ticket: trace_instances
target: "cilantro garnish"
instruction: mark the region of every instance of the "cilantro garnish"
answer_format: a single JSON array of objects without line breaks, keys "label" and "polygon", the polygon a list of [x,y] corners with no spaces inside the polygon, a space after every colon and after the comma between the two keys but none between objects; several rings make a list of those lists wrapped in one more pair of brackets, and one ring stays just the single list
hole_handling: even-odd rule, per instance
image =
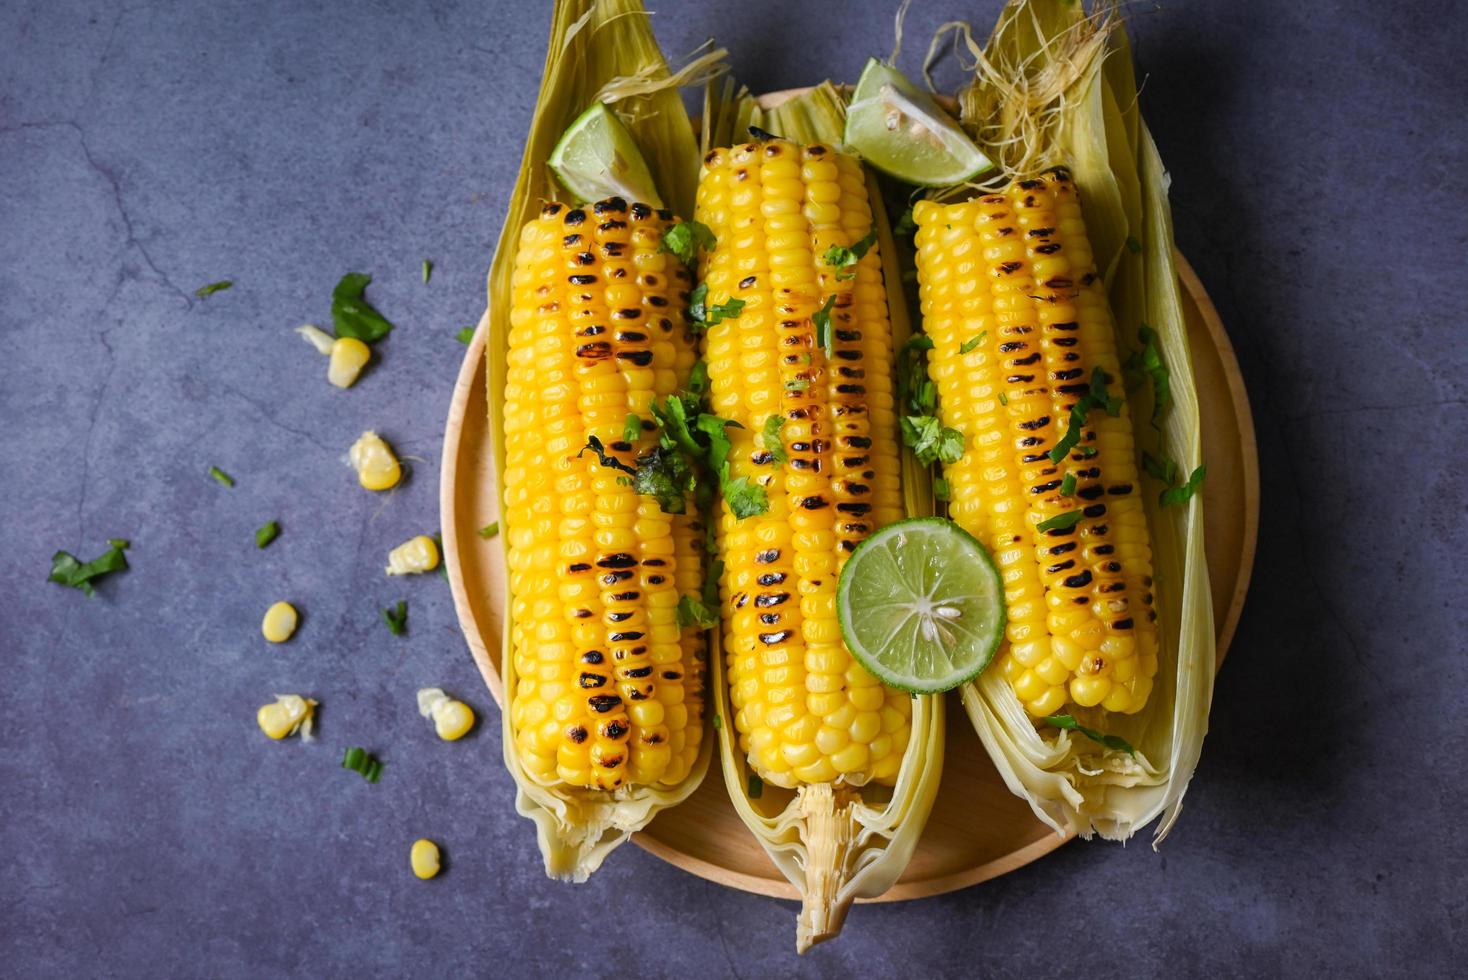
[{"label": "cilantro garnish", "polygon": [[815,336],[816,344],[823,348],[828,359],[834,359],[834,340],[831,316],[836,297],[833,293],[828,296],[823,306],[812,317],[812,322],[815,327]]},{"label": "cilantro garnish", "polygon": [[641,419],[634,413],[629,413],[624,422],[623,431],[623,437],[626,442],[633,442],[638,438],[641,432]]},{"label": "cilantro garnish", "polygon": [[930,465],[936,461],[947,463],[957,462],[962,456],[965,448],[964,434],[955,429],[942,426],[937,416],[926,415],[922,416],[902,416],[901,425],[904,441],[911,448],[922,465]]},{"label": "cilantro garnish", "polygon": [[279,523],[273,520],[260,527],[255,533],[255,539],[258,549],[263,549],[273,542],[280,532]]},{"label": "cilantro garnish", "polygon": [[985,330],[966,341],[961,345],[959,350],[960,354],[966,354],[972,351],[985,341],[987,334],[987,330]]},{"label": "cilantro garnish", "polygon": [[724,497],[736,519],[742,519],[764,513],[768,510],[768,498],[765,488],[755,483],[746,475],[733,480],[726,480],[723,485]]},{"label": "cilantro garnish", "polygon": [[229,280],[223,280],[203,285],[195,290],[196,297],[202,299],[217,292],[232,288],[233,282]]},{"label": "cilantro garnish", "polygon": [[1098,743],[1108,748],[1119,751],[1124,751],[1129,755],[1135,757],[1135,749],[1124,739],[1118,736],[1105,734],[1091,728],[1081,725],[1072,715],[1054,715],[1042,718],[1044,723],[1058,729],[1073,730]]},{"label": "cilantro garnish", "polygon": [[80,590],[90,597],[94,595],[93,580],[113,572],[126,571],[129,567],[123,552],[131,545],[127,539],[109,539],[109,551],[94,560],[83,563],[63,549],[54,553],[48,581]]},{"label": "cilantro garnish", "polygon": [[690,327],[696,332],[700,332],[726,319],[738,318],[745,305],[745,300],[730,298],[723,303],[710,306],[707,302],[708,287],[707,283],[700,283],[689,295],[688,319]]},{"label": "cilantro garnish", "polygon": [[766,449],[771,455],[776,464],[782,464],[788,460],[788,455],[784,447],[780,432],[785,421],[784,416],[777,414],[772,414],[767,418],[762,431],[762,440]]},{"label": "cilantro garnish", "polygon": [[671,226],[663,235],[661,249],[677,256],[685,265],[692,266],[696,262],[699,250],[710,251],[716,247],[716,239],[712,231],[705,225],[696,221],[684,221]]},{"label": "cilantro garnish", "polygon": [[1062,480],[1059,490],[1060,495],[1065,496],[1074,496],[1077,484],[1077,479],[1074,473],[1067,473]]},{"label": "cilantro garnish", "polygon": [[380,340],[393,330],[393,324],[381,315],[365,298],[365,289],[372,279],[369,275],[352,272],[343,276],[333,291],[332,314],[336,337],[352,337],[370,344]]},{"label": "cilantro garnish", "polygon": [[379,609],[381,617],[392,634],[399,637],[405,633],[407,620],[407,604],[405,600],[400,600],[392,607]]},{"label": "cilantro garnish", "polygon": [[822,260],[824,264],[836,270],[835,278],[839,280],[850,280],[856,277],[856,266],[859,262],[875,244],[877,240],[877,232],[874,227],[861,239],[849,247],[833,245],[826,250]]},{"label": "cilantro garnish", "polygon": [[476,332],[476,327],[471,325],[462,327],[456,333],[456,339],[461,343],[465,345],[471,344]]},{"label": "cilantro garnish", "polygon": [[1071,409],[1067,431],[1048,454],[1052,462],[1060,462],[1079,442],[1091,408],[1103,408],[1109,416],[1115,417],[1119,415],[1121,404],[1120,398],[1109,394],[1107,386],[1112,379],[1099,364],[1093,369],[1089,391],[1078,399]]},{"label": "cilantro garnish", "polygon": [[1162,492],[1159,498],[1160,505],[1165,507],[1182,505],[1191,499],[1199,490],[1206,475],[1206,465],[1200,465],[1190,475],[1187,481],[1179,486],[1170,487]]},{"label": "cilantro garnish", "polygon": [[489,539],[495,537],[499,532],[499,522],[495,521],[488,524],[478,530],[478,535],[484,539]]},{"label": "cilantro garnish", "polygon": [[1059,513],[1048,519],[1043,521],[1035,526],[1038,531],[1045,532],[1056,530],[1066,530],[1074,527],[1083,517],[1082,509],[1074,509]]}]

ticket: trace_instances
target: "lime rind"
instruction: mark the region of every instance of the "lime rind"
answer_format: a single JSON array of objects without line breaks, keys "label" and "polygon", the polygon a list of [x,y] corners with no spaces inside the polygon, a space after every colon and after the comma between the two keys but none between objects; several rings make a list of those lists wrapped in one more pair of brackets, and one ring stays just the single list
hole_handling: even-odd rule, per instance
[{"label": "lime rind", "polygon": [[610,108],[600,101],[594,103],[569,126],[546,162],[559,182],[581,203],[589,203],[615,196],[659,208],[662,204],[649,169],[630,130]]},{"label": "lime rind", "polygon": [[1002,580],[990,553],[976,539],[952,522],[941,518],[914,518],[887,525],[861,544],[848,560],[838,581],[837,610],[843,637],[853,656],[885,685],[918,694],[934,694],[953,689],[977,676],[990,664],[1004,636],[1006,617]]},{"label": "lime rind", "polygon": [[966,182],[993,168],[994,164],[929,94],[917,88],[896,69],[875,58],[868,61],[849,104],[843,141],[871,165],[899,179],[922,186],[949,186]]}]

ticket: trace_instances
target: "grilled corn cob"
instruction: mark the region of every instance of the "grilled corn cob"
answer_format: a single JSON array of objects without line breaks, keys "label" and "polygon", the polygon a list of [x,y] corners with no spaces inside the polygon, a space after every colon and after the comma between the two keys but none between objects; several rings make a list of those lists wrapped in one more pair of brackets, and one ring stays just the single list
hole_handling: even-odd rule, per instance
[{"label": "grilled corn cob", "polygon": [[[837,933],[852,897],[883,892],[903,869],[906,843],[883,852],[908,817],[919,829],[931,802],[926,765],[903,766],[915,728],[914,705],[920,703],[923,758],[936,738],[934,706],[883,686],[849,655],[834,611],[838,572],[849,554],[873,529],[904,516],[892,382],[892,332],[878,251],[867,238],[863,256],[848,251],[874,231],[874,217],[861,164],[823,145],[768,140],[712,150],[705,157],[695,212],[717,241],[701,266],[710,307],[742,300],[738,313],[709,326],[705,346],[714,412],[743,426],[731,429],[730,479],[747,479],[765,490],[765,512],[739,518],[726,500],[716,532],[722,561],[722,653],[733,732],[750,771],[763,783],[796,790],[779,816],[729,775],[741,815],[805,896],[796,941],[800,950]],[[799,827],[800,855],[791,847],[791,826]],[[903,791],[885,791],[909,771]],[[726,774],[731,772],[732,747],[726,742]]]},{"label": "grilled corn cob", "polygon": [[[933,342],[928,369],[937,386],[942,423],[964,433],[964,457],[946,467],[952,518],[990,547],[1005,578],[1008,609],[1007,638],[999,668],[1031,716],[1055,715],[1066,703],[1130,714],[1145,707],[1158,666],[1150,542],[1138,488],[1133,438],[1107,298],[1098,276],[1073,183],[1065,170],[1057,168],[970,201],[945,205],[926,200],[914,207],[921,302],[925,328]],[[1067,452],[1061,444],[1078,401],[1085,416],[1079,439]],[[1104,398],[1092,398],[1093,384],[1110,383]]]},{"label": "grilled corn cob", "polygon": [[678,390],[696,359],[683,317],[689,283],[687,270],[659,247],[671,214],[612,198],[582,209],[552,202],[522,229],[514,271],[504,414],[504,523],[512,604],[507,708],[519,767],[537,785],[607,791],[680,784],[692,770],[702,742],[703,633],[679,628],[675,617],[680,591],[697,593],[700,582],[696,519],[663,513],[654,498],[638,494],[622,474],[582,451],[595,438],[610,456],[629,466],[656,441],[646,426],[628,433],[629,416],[651,419],[650,402]]}]

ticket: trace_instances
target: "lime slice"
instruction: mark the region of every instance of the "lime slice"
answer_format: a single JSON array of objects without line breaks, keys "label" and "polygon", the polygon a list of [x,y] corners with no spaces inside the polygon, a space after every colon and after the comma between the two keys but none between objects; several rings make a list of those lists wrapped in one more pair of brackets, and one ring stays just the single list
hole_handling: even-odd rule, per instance
[{"label": "lime slice", "polygon": [[844,142],[875,167],[903,181],[922,186],[949,186],[969,180],[995,166],[930,95],[915,86],[897,70],[875,58],[869,60],[855,89],[847,113]]},{"label": "lime slice", "polygon": [[857,660],[885,684],[915,693],[931,694],[949,690],[977,676],[991,661],[1004,635],[1006,616],[1001,577],[988,551],[972,536],[947,519],[915,518],[885,526],[861,544],[849,558],[838,581],[838,614],[845,642]]},{"label": "lime slice", "polygon": [[565,132],[547,162],[556,177],[580,203],[596,202],[612,196],[620,196],[630,203],[639,202],[661,209],[662,203],[647,165],[629,129],[606,105],[598,101],[579,116]]}]

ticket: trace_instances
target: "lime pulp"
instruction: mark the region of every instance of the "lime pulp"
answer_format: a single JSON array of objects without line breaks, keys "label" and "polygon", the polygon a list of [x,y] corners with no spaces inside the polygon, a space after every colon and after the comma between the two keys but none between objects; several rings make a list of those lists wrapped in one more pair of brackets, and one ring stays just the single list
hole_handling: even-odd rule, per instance
[{"label": "lime pulp", "polygon": [[916,87],[896,69],[875,58],[869,60],[853,93],[848,110],[843,142],[870,164],[896,178],[920,186],[950,186],[970,180],[995,166],[930,94]]},{"label": "lime pulp", "polygon": [[598,101],[579,116],[566,131],[552,152],[547,163],[561,184],[582,204],[617,196],[629,202],[638,202],[661,208],[662,203],[647,165],[629,129],[606,105]]},{"label": "lime pulp", "polygon": [[849,558],[838,581],[837,610],[844,638],[854,657],[884,684],[915,693],[932,694],[949,690],[977,676],[991,661],[1004,635],[1006,615],[1002,580],[990,554],[977,540],[946,518],[915,518],[885,526],[861,544]]}]

